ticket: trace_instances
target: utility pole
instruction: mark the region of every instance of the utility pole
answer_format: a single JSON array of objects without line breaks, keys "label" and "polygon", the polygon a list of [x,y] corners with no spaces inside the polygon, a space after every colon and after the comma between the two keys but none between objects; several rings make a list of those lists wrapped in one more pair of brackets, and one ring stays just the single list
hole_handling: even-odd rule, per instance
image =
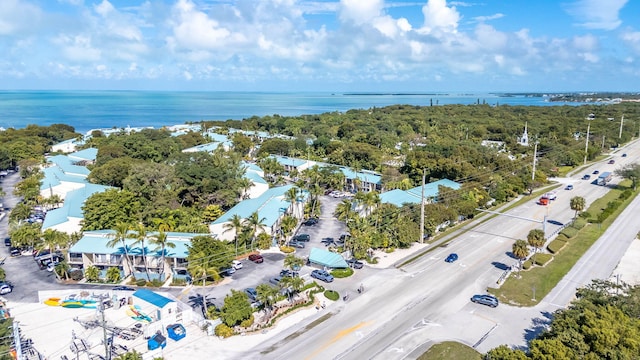
[{"label": "utility pole", "polygon": [[622,115],[620,124],[619,135],[619,139],[621,138],[622,132],[623,127],[624,115]]},{"label": "utility pole", "polygon": [[534,152],[533,161],[532,176],[531,180],[534,181],[535,179],[536,163],[537,153],[537,149],[538,141],[536,141],[534,145]]},{"label": "utility pole", "polygon": [[426,177],[426,169],[423,168],[422,184],[421,191],[421,207],[420,228],[420,243],[424,243],[424,226],[425,206],[424,193]]},{"label": "utility pole", "polygon": [[21,338],[20,334],[19,323],[15,320],[13,323],[13,332],[14,340],[16,355],[16,360],[20,360],[24,359],[21,345]]},{"label": "utility pole", "polygon": [[603,135],[602,142],[602,146],[600,147],[604,148],[605,144],[605,135]]},{"label": "utility pole", "polygon": [[588,122],[588,127],[585,142],[585,150],[584,161],[583,165],[586,165],[588,153],[589,134],[590,130],[590,122]]},{"label": "utility pole", "polygon": [[104,303],[101,301],[98,308],[101,315],[101,326],[103,330],[103,334],[104,338],[103,340],[105,348],[105,359],[107,360],[111,360],[111,352],[108,335],[107,333],[107,329],[104,311]]}]

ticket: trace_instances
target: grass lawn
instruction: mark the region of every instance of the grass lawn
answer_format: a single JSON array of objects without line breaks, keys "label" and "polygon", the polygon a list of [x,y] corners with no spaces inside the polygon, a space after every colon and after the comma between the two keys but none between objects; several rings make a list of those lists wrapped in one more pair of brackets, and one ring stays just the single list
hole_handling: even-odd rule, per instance
[{"label": "grass lawn", "polygon": [[[550,292],[584,254],[598,239],[624,209],[634,198],[635,194],[629,198],[610,216],[601,224],[589,224],[579,231],[577,235],[569,240],[567,244],[560,252],[555,255],[553,260],[544,267],[535,267],[528,271],[520,272],[521,278],[517,278],[514,274],[505,281],[501,287],[496,289],[489,289],[489,292],[495,295],[503,302],[519,306],[532,306],[536,304]],[[605,196],[591,204],[588,210],[592,218],[596,218],[606,204],[617,199],[620,193],[626,188],[622,187],[608,192]],[[535,299],[533,294],[535,289]]]},{"label": "grass lawn", "polygon": [[447,359],[456,360],[460,359],[471,360],[480,360],[483,356],[474,349],[466,345],[456,342],[448,341],[433,345],[429,350],[420,356],[417,360],[449,360]]}]

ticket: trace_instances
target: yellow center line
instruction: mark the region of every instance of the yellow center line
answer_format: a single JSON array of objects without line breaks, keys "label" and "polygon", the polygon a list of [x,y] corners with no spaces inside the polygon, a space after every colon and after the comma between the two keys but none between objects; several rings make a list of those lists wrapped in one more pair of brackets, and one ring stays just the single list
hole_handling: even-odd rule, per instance
[{"label": "yellow center line", "polygon": [[312,359],[317,355],[325,350],[339,340],[345,336],[350,334],[359,329],[365,326],[367,326],[374,322],[368,321],[366,322],[362,322],[356,325],[346,329],[341,330],[329,341],[321,347],[306,358],[307,359]]}]

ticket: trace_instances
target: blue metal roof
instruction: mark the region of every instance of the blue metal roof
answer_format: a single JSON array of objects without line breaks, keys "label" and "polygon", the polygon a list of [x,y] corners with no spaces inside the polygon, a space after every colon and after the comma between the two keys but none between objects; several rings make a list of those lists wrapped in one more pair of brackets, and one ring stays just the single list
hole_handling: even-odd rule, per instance
[{"label": "blue metal roof", "polygon": [[284,194],[294,185],[284,185],[286,186],[275,187],[268,190],[260,196],[254,199],[248,199],[239,203],[228,211],[212,224],[220,224],[228,222],[236,213],[241,219],[246,219],[253,213],[257,211],[260,219],[264,218],[263,224],[268,227],[272,227],[279,217],[281,213],[280,209],[288,209],[290,205],[289,201],[284,200]]},{"label": "blue metal roof", "polygon": [[69,154],[68,153],[68,157],[73,160],[78,161],[83,161],[81,160],[90,161],[95,161],[96,159],[98,150],[95,148],[88,148]]},{"label": "blue metal roof", "polygon": [[133,295],[159,308],[163,308],[168,304],[174,302],[174,301],[150,290],[146,289],[139,289],[133,293]]},{"label": "blue metal roof", "polygon": [[[106,246],[112,239],[109,235],[114,232],[111,230],[99,230],[95,231],[86,231],[81,239],[69,249],[69,253],[107,254],[120,255],[124,254],[124,249],[121,243],[114,247]],[[188,254],[188,246],[194,236],[206,236],[211,234],[178,233],[172,232],[167,233],[168,240],[176,246],[173,248],[165,247],[165,257],[174,258],[186,258]],[[125,239],[128,253],[138,255],[142,253],[142,248],[139,246],[134,246],[135,239]],[[149,248],[149,241],[146,241],[145,253],[148,256],[161,257],[161,249]],[[152,236],[157,233],[151,231],[148,236]]]},{"label": "blue metal roof", "polygon": [[257,173],[253,171],[247,170],[245,172],[243,176],[248,179],[257,184],[268,184],[266,180],[265,180]]},{"label": "blue metal roof", "polygon": [[90,172],[86,167],[73,164],[75,162],[66,155],[56,155],[47,158],[47,161],[56,165],[62,169],[65,174],[77,174],[87,176]]},{"label": "blue metal roof", "polygon": [[310,262],[313,263],[330,268],[347,268],[348,265],[343,257],[339,254],[322,249],[316,248],[311,248],[309,259]]},{"label": "blue metal roof", "polygon": [[272,157],[276,159],[281,165],[286,166],[298,167],[303,165],[307,163],[307,160],[296,158],[289,157],[285,156],[276,155],[272,155]]},{"label": "blue metal roof", "polygon": [[183,152],[213,152],[218,149],[221,144],[222,143],[216,142],[210,142],[210,143],[198,145],[183,150]]},{"label": "blue metal roof", "polygon": [[[380,194],[381,203],[389,203],[397,206],[401,206],[406,203],[413,204],[419,204],[422,193],[422,187],[420,186],[405,191],[397,189]],[[443,186],[457,190],[462,186],[458,183],[447,179],[443,179],[425,185],[424,194],[425,199],[431,199],[438,196],[438,186]]]},{"label": "blue metal roof", "polygon": [[62,181],[66,182],[81,183],[88,184],[88,182],[84,176],[73,175],[65,173],[60,167],[54,165],[43,169],[42,172],[44,176],[41,181],[40,190],[43,190],[60,185]]}]

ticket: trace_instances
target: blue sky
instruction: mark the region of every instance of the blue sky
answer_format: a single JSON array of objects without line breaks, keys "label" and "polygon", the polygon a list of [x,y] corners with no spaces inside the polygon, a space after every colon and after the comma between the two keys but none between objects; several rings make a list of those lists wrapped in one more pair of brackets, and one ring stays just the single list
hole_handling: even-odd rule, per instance
[{"label": "blue sky", "polygon": [[249,91],[400,91],[408,92],[487,91],[640,91],[640,0],[485,0],[457,1],[433,0],[112,0],[0,0],[0,89],[133,89]]}]

